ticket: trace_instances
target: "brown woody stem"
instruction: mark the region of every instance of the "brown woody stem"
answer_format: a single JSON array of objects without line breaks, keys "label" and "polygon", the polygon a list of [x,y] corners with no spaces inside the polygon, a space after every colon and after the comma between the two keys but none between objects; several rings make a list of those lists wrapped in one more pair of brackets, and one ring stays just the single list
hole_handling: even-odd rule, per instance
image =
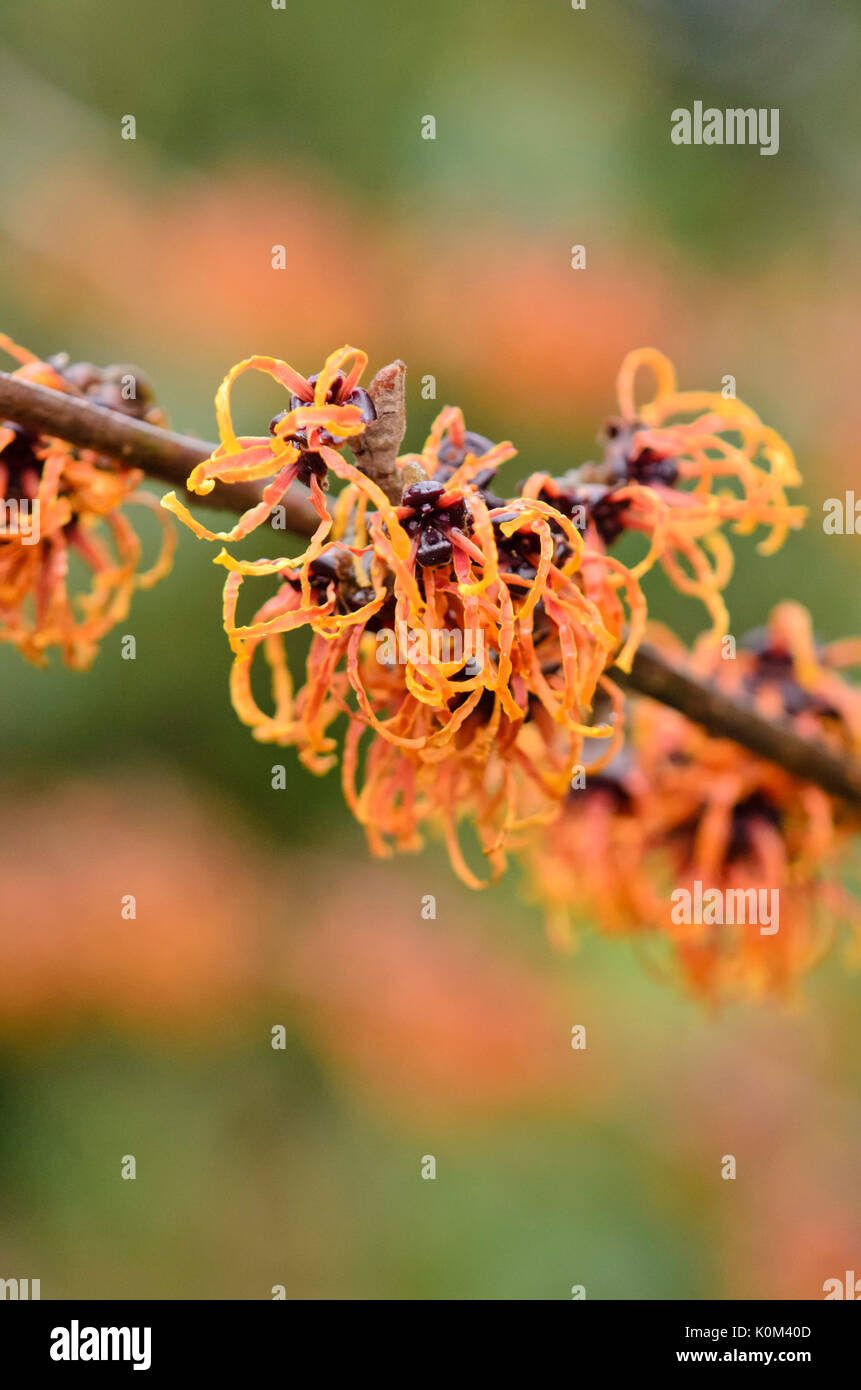
[{"label": "brown woody stem", "polygon": [[[729,739],[794,775],[857,807],[861,807],[861,768],[855,760],[837,757],[823,745],[800,737],[789,725],[768,721],[752,707],[731,699],[715,688],[679,671],[652,649],[641,647],[627,676],[614,667],[613,676],[624,688],[672,707],[713,736]],[[0,372],[0,421],[9,420],[29,430],[55,437],[114,459],[182,490],[193,466],[212,455],[214,445],[158,428],[71,394],[62,393]],[[379,372],[371,387],[379,418],[354,450],[358,465],[379,483],[392,501],[399,501],[399,482],[395,462],[404,432],[404,365],[397,362]],[[219,485],[206,498],[192,497],[190,502],[240,513],[260,500],[260,487],[254,484]],[[285,498],[287,528],[305,536],[312,533],[319,519],[305,496]]]},{"label": "brown woody stem", "polygon": [[[0,422],[7,419],[29,430],[64,440],[140,470],[178,489],[181,496],[186,493],[186,480],[195,465],[210,457],[216,446],[192,437],[171,432],[89,401],[86,397],[63,393],[0,371]],[[242,513],[260,502],[261,486],[249,483],[218,485],[206,496],[189,495],[189,504]],[[294,495],[293,488],[284,502],[287,528],[303,534],[312,533],[319,520],[303,488]]]},{"label": "brown woody stem", "polygon": [[861,767],[850,758],[838,757],[823,745],[803,738],[786,722],[773,722],[765,718],[752,706],[732,699],[712,685],[701,682],[678,670],[651,648],[642,644],[634,658],[631,672],[627,675],[614,668],[613,679],[623,687],[674,708],[713,736],[732,740],[757,755],[780,766],[800,780],[814,783],[830,794],[861,808]]}]

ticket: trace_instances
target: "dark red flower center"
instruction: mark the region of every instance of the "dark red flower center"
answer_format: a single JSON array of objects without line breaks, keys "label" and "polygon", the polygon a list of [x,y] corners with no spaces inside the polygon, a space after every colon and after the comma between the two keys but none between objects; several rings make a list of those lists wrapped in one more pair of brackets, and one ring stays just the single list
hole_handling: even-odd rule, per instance
[{"label": "dark red flower center", "polygon": [[[359,409],[363,424],[368,425],[378,417],[373,402],[367,391],[357,387],[347,396],[343,395],[346,379],[342,372],[338,372],[327,392],[326,403],[331,404],[354,406]],[[313,404],[313,400],[295,394],[291,394],[288,408],[275,415],[269,423],[269,432],[274,434],[278,424],[290,412],[300,407]],[[317,442],[332,447],[340,449],[345,441],[337,438],[323,428],[317,431]],[[307,430],[298,430],[289,438],[299,447],[307,446]],[[312,392],[321,373],[315,373],[307,379]]]},{"label": "dark red flower center", "polygon": [[423,567],[432,568],[449,563],[453,554],[451,533],[455,528],[468,535],[472,529],[472,519],[465,499],[458,494],[447,495],[444,483],[432,479],[425,479],[412,484],[404,491],[398,515],[404,528],[411,537],[418,536],[417,563]]},{"label": "dark red flower center", "polygon": [[0,465],[8,470],[8,481],[6,491],[9,498],[15,497],[20,493],[22,478],[26,472],[33,471],[37,476],[41,476],[43,463],[36,453],[35,448],[39,441],[38,436],[11,422],[0,422],[0,428],[11,429],[14,433],[14,437],[0,453]]}]

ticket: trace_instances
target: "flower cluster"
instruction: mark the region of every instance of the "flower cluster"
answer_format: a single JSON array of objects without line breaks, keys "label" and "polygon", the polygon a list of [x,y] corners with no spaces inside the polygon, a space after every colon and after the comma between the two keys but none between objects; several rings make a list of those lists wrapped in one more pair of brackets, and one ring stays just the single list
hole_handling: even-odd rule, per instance
[{"label": "flower cluster", "polygon": [[[198,523],[172,493],[163,502],[200,537],[234,543],[266,523],[290,490],[305,484],[320,522],[302,555],[247,561],[223,549],[217,559],[227,570],[223,620],[233,653],[231,688],[234,708],[259,741],[294,747],[305,766],[321,774],[340,759],[345,796],[377,854],[418,848],[426,827],[444,835],[455,870],[474,887],[485,881],[469,867],[458,833],[469,822],[493,876],[504,868],[506,845],[558,816],[574,768],[599,741],[591,771],[612,760],[622,739],[622,700],[609,668],[628,669],[644,629],[647,609],[639,580],[658,559],[683,588],[703,595],[719,628],[719,588],[729,573],[722,524],[750,531],[759,521],[770,526],[769,549],[800,517],[785,501],[784,487],[797,480],[789,449],[740,403],[676,393],[663,358],[645,353],[659,371],[657,400],[635,413],[632,400],[633,357],[623,367],[620,395],[625,422],[612,428],[604,483],[531,475],[512,499],[494,492],[496,473],[517,451],[466,429],[462,412],[449,406],[440,413],[421,452],[394,460],[395,487],[383,486],[366,462],[378,427],[374,385],[361,389],[366,354],[344,346],[307,378],[280,359],[256,356],[230,370],[215,397],[220,447],[189,476],[188,488],[201,496],[220,483],[265,482],[260,499],[229,531],[212,532]],[[265,373],[290,395],[264,435],[237,436],[230,409],[233,385],[249,369]],[[649,532],[649,553],[632,569],[608,552],[614,526]],[[286,637],[300,628],[311,632],[303,682],[294,680]],[[244,585],[262,579],[276,586],[245,622],[237,618]],[[271,693],[266,709],[255,692],[254,662],[259,650],[268,669]],[[740,482],[740,496],[714,491],[713,483],[730,474]],[[723,558],[717,570],[704,573],[706,547]],[[325,495],[332,477],[344,484],[330,509]],[[362,467],[343,458],[348,445]]]},{"label": "flower cluster", "polygon": [[[586,774],[582,787],[572,790],[551,834],[530,844],[526,859],[532,891],[544,904],[551,933],[563,938],[579,914],[592,914],[606,930],[628,934],[642,946],[669,948],[671,969],[695,992],[712,1001],[786,992],[826,953],[839,921],[861,926],[858,909],[841,881],[857,820],[843,804],[729,741],[713,738],[666,706],[638,699],[629,714],[630,738],[623,753],[597,777]],[[806,610],[791,602],[776,607],[766,628],[752,633],[734,659],[725,660],[704,640],[689,654],[667,633],[655,637],[673,661],[735,696],[746,696],[766,717],[789,721],[797,732],[819,741],[839,755],[857,755],[861,746],[861,690],[845,681],[840,668],[861,663],[861,639],[817,646]],[[710,909],[688,915],[673,911],[673,900],[707,901],[716,890],[724,903],[743,894],[753,907],[761,892],[778,894],[779,920],[762,931]]]},{"label": "flower cluster", "polygon": [[[524,801],[539,799],[538,817],[557,805],[585,737],[606,736],[610,729],[590,723],[594,695],[613,659],[627,663],[646,612],[638,586],[614,559],[587,553],[582,537],[566,518],[539,500],[502,503],[484,494],[477,477],[490,476],[512,449],[467,438],[459,412],[445,414],[432,435],[433,464],[422,477],[404,484],[400,506],[393,505],[359,472],[336,507],[337,538],[311,547],[301,563],[239,561],[224,553],[219,558],[230,572],[225,588],[225,625],[234,653],[232,689],[235,708],[259,740],[296,745],[306,766],[324,772],[334,760],[337,741],[330,728],[341,713],[348,716],[341,768],[347,800],[377,853],[418,847],[423,823],[439,823],[461,878],[478,886],[458,844],[457,823],[469,818],[494,871],[502,870],[504,842],[521,824]],[[276,575],[280,586],[246,625],[235,621],[240,588],[249,576]],[[302,625],[312,629],[305,684],[294,694],[283,635]],[[271,669],[273,712],[262,712],[251,691],[251,665],[259,646]],[[407,456],[401,465],[408,480],[416,463]],[[449,462],[437,468],[437,449]]]},{"label": "flower cluster", "polygon": [[[12,644],[32,663],[45,665],[48,649],[58,648],[69,667],[82,670],[92,663],[103,635],[126,616],[135,590],[152,587],[170,568],[175,540],[173,528],[153,496],[140,490],[143,474],[52,437],[28,432],[17,425],[0,421],[0,641]],[[21,364],[13,375],[120,410],[157,425],[165,424],[163,414],[154,405],[147,385],[137,376],[134,397],[127,400],[122,381],[129,368],[99,369],[87,363],[72,364],[64,354],[43,362],[0,334],[0,346]],[[126,513],[130,504],[150,509],[161,525],[163,544],[152,568],[141,571],[142,544]],[[89,590],[73,594],[75,560],[91,575]]]},{"label": "flower cluster", "polygon": [[[759,546],[761,554],[772,554],[781,546],[789,530],[803,524],[805,509],[787,502],[787,489],[801,482],[792,452],[782,438],[741,401],[718,393],[677,390],[675,370],[665,355],[651,348],[630,352],[622,364],[617,385],[620,415],[605,426],[603,460],[576,468],[558,479],[535,474],[524,487],[524,494],[542,497],[570,516],[577,513],[592,545],[610,547],[627,530],[644,534],[649,550],[634,572],[642,574],[658,560],[677,589],[704,602],[712,621],[712,635],[715,640],[728,631],[728,614],[721,594],[732,574],[733,553],[723,529],[728,525],[738,534],[750,534],[760,525],[769,529]],[[654,399],[638,406],[635,393],[636,377],[642,368],[651,368],[657,383]]]}]

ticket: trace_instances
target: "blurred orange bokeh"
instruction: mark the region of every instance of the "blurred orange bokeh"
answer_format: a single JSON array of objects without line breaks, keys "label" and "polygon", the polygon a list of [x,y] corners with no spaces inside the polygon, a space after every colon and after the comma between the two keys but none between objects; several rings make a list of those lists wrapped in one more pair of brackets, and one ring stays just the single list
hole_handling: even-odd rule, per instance
[{"label": "blurred orange bokeh", "polygon": [[[770,261],[726,278],[711,277],[702,267],[670,257],[658,243],[622,227],[584,274],[570,269],[567,247],[499,225],[489,232],[465,223],[378,220],[348,195],[300,170],[288,184],[249,164],[151,189],[98,162],[69,170],[63,164],[10,191],[10,218],[39,268],[31,281],[45,311],[95,323],[121,313],[125,342],[170,341],[173,351],[213,360],[213,387],[232,361],[256,351],[285,356],[307,371],[338,341],[353,341],[370,350],[373,366],[400,355],[412,369],[413,390],[428,372],[437,380],[438,402],[471,396],[485,407],[484,429],[505,418],[525,452],[531,428],[595,434],[614,405],[613,382],[627,350],[651,342],[684,364],[682,386],[715,371],[711,343],[741,335],[733,361],[720,364],[720,373],[754,367],[775,389],[788,382],[796,416],[795,443],[816,453],[816,490],[823,472],[835,486],[850,483],[851,444],[859,425],[850,345],[859,343],[858,256],[850,241],[834,241],[834,298],[823,299],[820,284],[797,277],[797,267]],[[272,269],[273,247],[286,247],[286,270]],[[64,237],[49,233],[60,218]]]}]

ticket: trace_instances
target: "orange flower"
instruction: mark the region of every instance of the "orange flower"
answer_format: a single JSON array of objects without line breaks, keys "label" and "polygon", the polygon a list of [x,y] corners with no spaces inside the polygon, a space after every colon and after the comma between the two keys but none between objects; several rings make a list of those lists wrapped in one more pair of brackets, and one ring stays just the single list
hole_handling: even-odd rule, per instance
[{"label": "orange flower", "polygon": [[[790,529],[802,525],[806,509],[788,504],[785,490],[801,482],[792,452],[780,436],[739,400],[708,392],[678,392],[673,364],[656,349],[641,349],[627,355],[618,376],[618,394],[622,416],[607,425],[604,461],[579,467],[559,479],[535,474],[524,484],[523,495],[543,497],[569,516],[576,514],[592,544],[605,549],[625,530],[641,531],[651,540],[648,553],[634,571],[639,577],[658,560],[678,590],[702,600],[711,616],[715,640],[728,631],[728,616],[721,594],[732,574],[733,554],[721,528],[730,523],[738,534],[749,534],[762,524],[770,531],[758,547],[763,555],[776,552]],[[637,406],[635,394],[636,375],[642,366],[652,367],[658,385],[653,401]]]},{"label": "orange flower", "polygon": [[[470,818],[495,873],[504,866],[503,845],[523,824],[521,782],[540,789],[540,805],[527,819],[546,817],[562,795],[584,739],[612,732],[591,722],[592,701],[609,663],[629,663],[646,615],[640,588],[617,560],[588,550],[575,526],[541,499],[500,500],[486,489],[496,467],[515,450],[464,432],[461,412],[445,409],[435,424],[423,454],[398,460],[404,484],[401,505],[394,508],[362,474],[339,496],[334,512],[338,540],[308,550],[300,562],[236,560],[224,551],[218,559],[230,572],[225,588],[225,626],[235,653],[231,691],[237,712],[259,740],[296,745],[303,762],[317,773],[328,770],[338,753],[330,727],[341,712],[350,720],[344,746],[344,785],[348,803],[365,826],[374,852],[418,848],[424,822],[441,825],[460,877],[478,887],[457,843],[457,821]],[[277,575],[281,585],[245,626],[236,623],[239,590],[248,578]],[[284,642],[285,634],[306,624],[313,632],[304,685],[295,694]],[[251,692],[251,667],[260,646],[272,671],[273,714],[264,713]],[[359,741],[368,730],[373,741],[362,761]]]},{"label": "orange flower", "polygon": [[[570,794],[565,812],[544,841],[531,844],[525,858],[533,892],[543,903],[554,931],[582,908],[596,914],[603,927],[670,944],[672,969],[697,993],[713,1001],[788,990],[827,952],[840,920],[861,925],[857,908],[838,877],[858,820],[841,803],[731,742],[712,738],[666,706],[637,700],[630,714],[632,760],[617,759],[602,775]],[[861,641],[816,647],[806,611],[787,602],[774,610],[766,630],[752,634],[736,660],[722,660],[710,643],[702,639],[687,663],[692,672],[737,695],[744,693],[767,717],[789,719],[801,734],[826,742],[836,753],[856,753],[861,745],[861,692],[841,678],[839,667],[861,661]],[[671,898],[678,889],[688,893],[690,904],[714,890],[734,906],[742,895],[776,892],[780,919],[774,931],[722,922],[723,910],[698,913],[704,920],[673,921]],[[679,665],[685,654],[673,638],[657,637]]]},{"label": "orange flower", "polygon": [[[234,365],[221,383],[215,399],[220,445],[212,456],[195,467],[187,480],[187,488],[198,495],[210,494],[217,480],[226,483],[271,479],[259,504],[245,512],[228,532],[213,532],[200,525],[172,491],[162,499],[162,505],[181,519],[199,538],[232,542],[243,538],[267,520],[296,480],[308,486],[321,522],[305,555],[290,563],[301,565],[306,557],[316,554],[332,523],[324,498],[329,468],[341,479],[354,480],[363,476],[337,452],[349,438],[358,436],[376,415],[369,395],[357,385],[368,361],[365,353],[347,346],[329,355],[321,372],[306,378],[281,359],[257,355]],[[272,377],[290,393],[289,407],[272,418],[267,436],[236,436],[229,402],[235,380],[250,369]]]},{"label": "orange flower", "polygon": [[[719,527],[728,521],[745,530],[761,521],[772,525],[769,550],[802,515],[785,504],[784,488],[798,479],[788,448],[744,406],[708,395],[676,393],[672,367],[657,353],[632,354],[621,368],[620,397],[626,421],[614,430],[598,486],[589,464],[572,479],[533,475],[513,500],[492,491],[497,470],[517,452],[467,429],[460,409],[443,408],[421,451],[397,459],[399,501],[393,502],[369,476],[341,458],[338,449],[363,431],[374,410],[356,385],[367,358],[345,347],[328,359],[321,377],[306,380],[278,359],[254,357],[231,369],[216,397],[221,445],[188,479],[199,494],[222,482],[271,478],[261,502],[220,538],[235,541],[261,523],[297,478],[309,484],[321,522],[302,556],[244,561],[223,550],[216,559],[229,571],[224,592],[224,623],[234,655],[230,692],[237,712],[258,740],[296,747],[305,766],[322,774],[339,760],[338,719],[346,715],[342,771],[345,795],[377,854],[419,848],[425,827],[444,834],[455,870],[474,887],[483,881],[468,867],[458,836],[462,821],[471,823],[494,876],[504,868],[506,850],[530,825],[549,823],[558,812],[588,740],[603,740],[592,774],[612,760],[622,740],[622,700],[607,671],[614,664],[628,671],[647,619],[639,578],[659,559],[678,583],[705,598],[719,632],[727,618],[719,592],[728,577],[731,553]],[[228,408],[232,382],[249,367],[267,372],[292,392],[289,407],[271,422],[269,437],[236,438]],[[628,525],[650,534],[649,553],[631,570],[607,552],[609,542]],[[286,634],[305,626],[312,631],[304,681],[296,682],[287,656]],[[633,375],[643,359],[657,367],[658,395],[634,416]],[[269,578],[279,584],[246,623],[236,617],[245,583]],[[260,648],[271,672],[271,705],[264,710],[252,690],[253,663]],[[345,483],[330,513],[322,489],[330,471]],[[201,536],[212,538],[171,495],[163,501]],[[612,703],[613,719],[602,724],[593,709],[598,695]],[[741,495],[713,490],[727,475],[736,478]],[[679,556],[691,563],[694,579],[684,577]]]},{"label": "orange flower", "polygon": [[[126,616],[135,590],[152,587],[170,568],[175,540],[172,526],[162,517],[155,498],[139,490],[144,475],[49,436],[37,436],[13,424],[0,422],[0,641],[11,643],[32,663],[45,664],[49,647],[59,647],[68,666],[81,670],[92,663],[103,635]],[[117,378],[120,367],[102,372],[86,363],[70,364],[64,354],[44,363],[0,334],[0,344],[22,364],[14,375],[72,394],[84,394],[113,409],[123,409],[153,423],[164,423],[164,417],[152,404],[145,385],[135,400],[125,401]],[[125,512],[130,503],[151,509],[162,526],[161,553],[150,570],[139,571],[142,545]],[[73,597],[69,591],[69,561],[77,556],[92,573],[91,591]]]},{"label": "orange flower", "polygon": [[541,904],[548,937],[558,949],[569,950],[575,943],[574,929],[597,922],[612,935],[651,931],[651,924],[660,916],[663,906],[654,885],[647,855],[648,844],[644,814],[649,786],[626,747],[604,769],[597,772],[588,765],[571,782],[560,814],[545,835],[531,837],[522,851],[529,898]]}]

